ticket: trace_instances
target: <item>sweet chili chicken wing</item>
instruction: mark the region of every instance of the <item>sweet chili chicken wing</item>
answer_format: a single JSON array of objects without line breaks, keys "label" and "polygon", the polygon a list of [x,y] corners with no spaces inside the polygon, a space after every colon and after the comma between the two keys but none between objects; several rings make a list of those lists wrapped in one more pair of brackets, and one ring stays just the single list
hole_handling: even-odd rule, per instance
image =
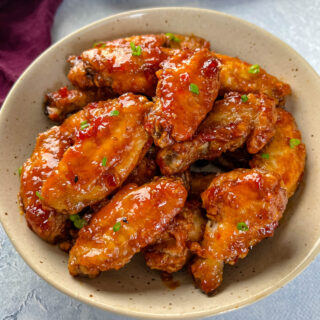
[{"label": "sweet chili chicken wing", "polygon": [[145,115],[150,109],[152,105],[146,98],[129,93],[123,95],[116,99],[89,104],[83,111],[86,120],[80,125],[81,129],[73,145],[67,149],[57,167],[43,184],[42,191],[43,203],[61,213],[72,214],[78,213],[87,206],[100,201],[123,183],[147,150],[146,145],[150,143],[150,139],[143,126],[143,120]]},{"label": "sweet chili chicken wing", "polygon": [[58,122],[63,121],[68,114],[81,109],[91,102],[106,100],[115,96],[115,94],[108,88],[95,88],[88,90],[78,90],[76,89],[68,90],[67,87],[63,87],[58,90],[54,92],[48,93],[46,96],[45,108],[45,112],[51,120]]},{"label": "sweet chili chicken wing", "polygon": [[220,54],[215,54],[221,62],[221,71],[220,75],[221,81],[221,85],[219,91],[219,95],[223,96],[225,93],[233,91],[243,93],[264,93],[271,97],[279,101],[277,102],[283,103],[286,96],[291,94],[291,89],[289,85],[279,80],[275,77],[269,74],[257,65],[251,65],[239,59]]},{"label": "sweet chili chicken wing", "polygon": [[157,162],[163,175],[169,175],[184,171],[187,168],[195,161],[201,159],[213,160],[228,150],[233,151],[240,147],[246,142],[248,153],[257,153],[273,136],[275,129],[276,115],[275,100],[263,94],[248,94],[245,103],[239,93],[228,93],[224,99],[216,102],[213,109],[208,116],[200,126],[194,138],[190,141],[175,144],[160,150],[157,156]]},{"label": "sweet chili chicken wing", "polygon": [[69,73],[68,77],[72,84],[82,89],[86,89],[94,87],[110,87],[116,94],[122,94],[127,92],[142,93],[150,96],[154,96],[157,80],[155,73],[159,68],[160,62],[164,60],[167,56],[161,49],[164,44],[167,40],[166,35],[146,35],[136,36],[98,43],[94,48],[84,51],[79,57],[73,56],[68,59],[72,66]]},{"label": "sweet chili chicken wing", "polygon": [[82,110],[80,112],[68,118],[62,126],[55,126],[38,136],[35,148],[30,158],[25,163],[22,168],[21,175],[21,180],[20,195],[25,213],[26,220],[29,226],[38,236],[47,241],[53,243],[65,237],[69,224],[67,220],[68,216],[57,213],[53,208],[43,208],[42,201],[41,190],[43,183],[50,175],[57,166],[64,153],[67,149],[73,143],[81,122],[84,119]]},{"label": "sweet chili chicken wing", "polygon": [[287,204],[286,192],[281,179],[277,174],[258,169],[238,169],[219,175],[213,179],[209,187],[202,195],[203,206],[207,211],[207,216],[210,220],[207,225],[202,243],[197,249],[198,256],[190,267],[197,286],[205,293],[212,294],[221,283],[224,263],[235,264],[238,258],[245,258],[250,248],[265,238],[272,237]]},{"label": "sweet chili chicken wing", "polygon": [[215,99],[218,93],[219,85],[219,63],[214,54],[207,49],[195,50],[183,50],[164,61],[161,65],[162,69],[157,72],[158,82],[154,107],[148,116],[145,125],[146,130],[153,136],[155,144],[162,148],[177,142],[191,139],[198,126],[212,108]]},{"label": "sweet chili chicken wing", "polygon": [[184,205],[187,196],[187,192],[179,178],[161,178],[139,187],[133,184],[129,184],[122,188],[114,197],[109,204],[96,213],[90,221],[89,225],[80,230],[78,239],[70,252],[69,263],[69,271],[74,276],[82,274],[91,277],[97,276],[101,271],[105,271],[111,269],[119,269],[129,262],[133,255],[148,245],[156,241],[161,234],[168,226],[174,217],[180,212]]},{"label": "sweet chili chicken wing", "polygon": [[256,154],[250,163],[252,168],[259,168],[278,173],[281,176],[287,190],[288,197],[291,197],[294,193],[298,185],[302,178],[304,170],[306,157],[306,150],[305,146],[301,141],[301,134],[297,127],[294,119],[290,113],[280,108],[277,111],[276,131],[272,141],[263,148],[260,153]]},{"label": "sweet chili chicken wing", "polygon": [[200,208],[200,203],[194,201],[192,202],[187,202],[185,206],[177,216],[172,221],[166,231],[162,233],[156,243],[147,247],[144,251],[144,255],[147,265],[152,269],[156,269],[170,273],[176,272],[183,268],[191,256],[189,248],[189,243],[195,241],[201,241],[203,234],[206,222]]}]

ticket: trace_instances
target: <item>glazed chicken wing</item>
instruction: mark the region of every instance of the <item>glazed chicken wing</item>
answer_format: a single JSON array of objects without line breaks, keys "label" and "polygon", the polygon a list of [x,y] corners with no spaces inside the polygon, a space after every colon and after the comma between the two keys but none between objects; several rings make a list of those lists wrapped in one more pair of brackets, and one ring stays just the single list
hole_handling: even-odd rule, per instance
[{"label": "glazed chicken wing", "polygon": [[100,43],[94,48],[84,51],[79,57],[73,56],[68,59],[72,66],[68,76],[72,84],[82,89],[86,89],[94,87],[110,87],[116,94],[122,94],[127,92],[142,93],[150,96],[154,96],[157,79],[155,73],[159,68],[159,63],[166,58],[166,54],[162,51],[162,47],[167,40],[166,35],[143,35],[139,36],[134,36]]},{"label": "glazed chicken wing", "polygon": [[268,74],[265,70],[256,65],[251,65],[239,59],[220,54],[216,54],[216,55],[222,63],[220,76],[221,78],[221,86],[219,91],[219,95],[223,96],[225,93],[233,91],[243,93],[264,93],[282,103],[283,103],[286,96],[291,94],[291,89],[289,85]]},{"label": "glazed chicken wing", "polygon": [[90,104],[83,111],[86,120],[80,125],[81,129],[75,142],[64,154],[57,167],[44,183],[42,189],[43,204],[55,209],[59,212],[69,214],[77,213],[87,206],[100,201],[122,184],[147,150],[146,146],[150,141],[148,134],[144,131],[143,122],[144,117],[153,104],[144,97],[126,93],[117,99]]},{"label": "glazed chicken wing", "polygon": [[49,93],[46,95],[45,110],[46,113],[51,120],[59,122],[63,121],[68,114],[79,110],[84,107],[91,102],[106,100],[115,96],[115,94],[108,88],[95,88],[88,90],[78,90],[76,89],[68,90],[67,87],[63,87],[58,90],[54,92]]},{"label": "glazed chicken wing", "polygon": [[212,108],[215,99],[218,93],[219,85],[219,62],[214,55],[207,49],[193,51],[189,50],[180,51],[161,64],[162,69],[157,72],[158,82],[154,107],[148,116],[145,126],[146,130],[153,136],[155,144],[162,148],[172,144],[177,141],[183,141],[191,139],[198,126]]},{"label": "glazed chicken wing", "polygon": [[207,217],[211,220],[207,224],[201,247],[197,249],[198,256],[191,266],[191,271],[197,285],[207,294],[212,294],[221,283],[224,263],[233,264],[240,258],[246,257],[250,248],[265,238],[273,236],[275,230],[287,204],[286,191],[280,178],[277,174],[258,169],[237,169],[228,173],[221,174],[213,179],[209,187],[202,195],[203,205],[207,212]]},{"label": "glazed chicken wing", "polygon": [[166,36],[167,37],[166,46],[172,49],[179,49],[181,50],[190,49],[192,50],[205,48],[210,49],[210,45],[209,41],[206,40],[200,37],[199,37],[192,35],[189,36],[177,34],[167,33]]},{"label": "glazed chicken wing", "polygon": [[119,269],[129,262],[133,255],[148,245],[154,242],[168,226],[174,217],[180,212],[184,205],[187,196],[187,192],[180,179],[166,178],[161,178],[139,187],[133,184],[126,185],[113,198],[110,203],[93,216],[88,226],[80,230],[78,238],[70,253],[69,264],[69,271],[74,276],[81,274],[91,277],[97,276],[101,271],[105,271],[111,269]]},{"label": "glazed chicken wing", "polygon": [[156,243],[146,248],[144,252],[144,256],[147,264],[151,269],[156,269],[170,273],[176,272],[183,268],[191,256],[189,247],[190,242],[196,241],[200,241],[202,238],[206,222],[206,221],[202,214],[200,207],[200,203],[194,201],[192,202],[187,202],[185,206],[182,210],[173,220],[165,232],[162,233]]},{"label": "glazed chicken wing", "polygon": [[294,193],[303,175],[305,165],[306,153],[305,145],[301,141],[301,134],[297,127],[294,119],[290,113],[280,108],[277,111],[278,118],[276,124],[276,131],[272,141],[263,148],[260,153],[256,154],[250,163],[252,168],[259,168],[278,173],[282,178],[287,190],[288,197],[291,197]]},{"label": "glazed chicken wing", "polygon": [[37,142],[34,150],[31,156],[25,163],[22,168],[21,175],[21,180],[20,195],[25,213],[26,220],[29,226],[38,236],[47,241],[53,243],[65,237],[69,223],[67,222],[68,216],[57,213],[54,209],[48,208],[44,208],[42,204],[41,190],[43,183],[50,175],[57,166],[64,153],[73,142],[77,133],[77,129],[83,119],[83,113],[79,112],[66,120],[62,127],[55,126],[38,136]]},{"label": "glazed chicken wing", "polygon": [[241,95],[237,93],[228,93],[224,99],[216,102],[213,109],[208,116],[200,126],[194,138],[190,141],[175,144],[160,150],[157,156],[157,162],[160,167],[162,174],[166,175],[173,174],[184,171],[187,168],[195,161],[201,159],[213,160],[228,150],[233,151],[241,146],[246,142],[249,153],[257,153],[272,138],[275,129],[276,115],[275,100],[270,98],[263,94],[248,94],[246,102],[242,101]]}]

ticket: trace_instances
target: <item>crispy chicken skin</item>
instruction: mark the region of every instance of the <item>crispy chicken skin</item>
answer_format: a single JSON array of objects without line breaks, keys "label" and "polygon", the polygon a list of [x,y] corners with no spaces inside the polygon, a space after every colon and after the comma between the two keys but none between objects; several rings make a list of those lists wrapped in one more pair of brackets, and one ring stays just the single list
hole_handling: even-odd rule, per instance
[{"label": "crispy chicken skin", "polygon": [[114,197],[109,204],[96,213],[90,221],[89,225],[80,230],[78,238],[74,246],[71,250],[69,260],[69,272],[74,276],[82,274],[91,277],[97,276],[101,271],[105,271],[111,269],[119,269],[129,262],[133,255],[148,245],[154,242],[167,227],[175,216],[180,212],[184,205],[187,196],[187,192],[180,179],[164,177],[153,181],[140,187],[133,184],[129,184],[122,188]]},{"label": "crispy chicken skin", "polygon": [[80,212],[85,207],[101,200],[122,184],[143,156],[142,152],[147,152],[145,147],[150,141],[148,134],[144,131],[143,122],[144,116],[150,109],[152,105],[146,98],[129,93],[123,95],[116,99],[89,104],[83,111],[88,126],[80,131],[75,142],[64,154],[57,167],[43,184],[42,191],[43,202],[48,206],[53,208],[62,213],[73,214]]},{"label": "crispy chicken skin", "polygon": [[[306,150],[305,146],[301,141],[301,134],[297,127],[294,119],[290,113],[280,108],[277,111],[276,131],[272,141],[263,148],[260,153],[256,154],[250,163],[252,168],[259,168],[278,173],[282,178],[287,190],[288,197],[292,196],[297,188],[302,178],[304,170],[306,157]],[[290,146],[290,139],[299,139],[300,144],[295,146]],[[264,156],[268,154],[268,159]]]},{"label": "crispy chicken skin", "polygon": [[233,91],[243,93],[264,93],[269,96],[276,99],[281,103],[283,103],[286,96],[291,94],[291,89],[289,85],[268,74],[264,69],[260,68],[260,72],[256,73],[250,73],[249,69],[252,65],[237,58],[216,53],[216,55],[222,63],[220,76],[221,80],[221,85],[219,91],[219,95],[223,96],[225,93]]},{"label": "crispy chicken skin", "polygon": [[207,294],[212,294],[221,283],[224,263],[235,264],[238,258],[245,258],[250,248],[265,238],[273,236],[275,230],[287,204],[286,190],[280,177],[274,173],[258,169],[237,169],[230,172],[221,174],[213,179],[209,187],[202,195],[203,206],[207,211],[207,217],[211,220],[207,224],[201,247],[197,247],[197,257],[191,266],[191,271],[198,287]]},{"label": "crispy chicken skin", "polygon": [[[214,55],[206,48],[201,50],[187,50],[181,51],[168,59],[161,64],[161,69],[156,73],[159,80],[158,82],[154,107],[148,116],[145,125],[146,130],[153,136],[155,144],[162,148],[172,144],[177,141],[183,141],[191,139],[198,126],[212,108],[215,99],[218,93],[219,85],[219,62]],[[196,85],[199,92],[191,92],[190,85]]]},{"label": "crispy chicken skin", "polygon": [[152,269],[156,269],[170,273],[176,272],[183,268],[191,256],[189,248],[189,244],[194,241],[201,241],[206,223],[206,220],[203,215],[200,208],[201,204],[195,201],[192,202],[188,201],[182,210],[173,220],[165,232],[162,233],[156,243],[147,247],[144,251],[144,255],[147,265]]},{"label": "crispy chicken skin", "polygon": [[[148,35],[134,36],[100,43],[94,48],[84,51],[79,57],[73,56],[68,59],[72,66],[69,73],[68,77],[72,84],[82,89],[86,89],[94,87],[111,87],[114,92],[118,94],[122,94],[127,92],[142,93],[150,96],[154,96],[157,79],[155,73],[159,68],[159,64],[168,56],[160,49],[168,39],[164,34],[160,35]],[[131,47],[130,43],[134,44],[135,48],[140,47],[142,52],[136,51],[136,54]]]},{"label": "crispy chicken skin", "polygon": [[47,94],[45,104],[45,112],[51,120],[58,122],[62,122],[68,114],[81,109],[91,102],[106,100],[115,96],[115,94],[108,88],[95,88],[88,90],[80,90],[74,89],[70,90],[65,87],[63,87],[58,90]]},{"label": "crispy chicken skin", "polygon": [[59,214],[53,209],[43,207],[41,199],[37,196],[36,191],[41,198],[41,189],[44,182],[57,166],[64,153],[74,140],[80,123],[83,119],[83,113],[79,112],[66,120],[62,126],[55,126],[43,133],[39,134],[35,148],[30,158],[24,163],[21,174],[21,180],[20,195],[25,213],[26,220],[30,228],[40,237],[48,242],[53,243],[60,239],[64,238],[68,227],[67,216]]},{"label": "crispy chicken skin", "polygon": [[239,93],[228,93],[224,99],[216,102],[213,109],[208,116],[200,126],[196,134],[192,140],[172,145],[159,151],[157,157],[157,162],[163,175],[169,175],[184,171],[195,161],[201,159],[213,160],[218,157],[224,152],[228,151],[233,151],[240,147],[246,142],[248,153],[256,153],[274,136],[276,117],[276,105],[275,100],[263,94],[248,94],[248,101],[243,102]]}]

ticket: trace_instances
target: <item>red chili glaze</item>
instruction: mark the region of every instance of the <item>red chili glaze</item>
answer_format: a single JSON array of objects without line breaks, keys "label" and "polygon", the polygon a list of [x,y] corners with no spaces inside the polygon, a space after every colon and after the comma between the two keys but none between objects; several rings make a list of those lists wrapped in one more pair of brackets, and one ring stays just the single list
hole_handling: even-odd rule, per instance
[{"label": "red chili glaze", "polygon": [[[219,62],[215,57],[213,53],[206,49],[196,50],[184,50],[169,58],[161,64],[162,69],[157,72],[157,76],[159,80],[157,88],[155,104],[153,110],[148,116],[145,127],[152,135],[156,144],[162,148],[179,141],[183,141],[191,139],[198,126],[212,107],[215,99],[218,93],[219,83]],[[199,94],[191,92],[190,85],[192,84],[198,87]]]}]

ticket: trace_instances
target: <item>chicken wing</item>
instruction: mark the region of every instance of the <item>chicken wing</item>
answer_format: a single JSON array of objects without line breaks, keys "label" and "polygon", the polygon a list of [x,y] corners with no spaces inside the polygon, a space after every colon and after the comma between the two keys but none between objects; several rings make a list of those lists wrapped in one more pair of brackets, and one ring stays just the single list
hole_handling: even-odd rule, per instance
[{"label": "chicken wing", "polygon": [[207,224],[202,244],[197,250],[198,256],[191,266],[191,271],[197,285],[207,294],[212,294],[221,283],[224,263],[235,264],[238,258],[245,258],[250,248],[265,238],[273,236],[275,230],[287,204],[286,191],[280,176],[258,169],[237,169],[230,172],[222,174],[213,179],[209,187],[202,195],[203,205],[207,211],[207,215],[210,220]]},{"label": "chicken wing", "polygon": [[70,252],[69,265],[69,271],[74,276],[82,274],[91,277],[97,276],[101,271],[105,271],[111,269],[119,269],[129,262],[133,255],[148,245],[154,242],[167,227],[174,217],[180,212],[184,205],[187,196],[187,192],[180,179],[168,178],[161,178],[139,187],[133,184],[129,184],[122,188],[114,197],[110,203],[93,216],[88,226],[80,230],[78,239]]},{"label": "chicken wing", "polygon": [[162,47],[167,40],[166,35],[161,35],[145,35],[128,37],[111,41],[101,42],[93,48],[85,51],[79,57],[73,56],[68,59],[72,66],[69,73],[68,77],[72,84],[82,89],[86,89],[94,87],[111,87],[114,92],[118,94],[122,94],[127,92],[142,93],[150,96],[154,96],[157,80],[155,73],[159,68],[160,63],[168,56],[162,51]]},{"label": "chicken wing", "polygon": [[200,126],[194,138],[190,141],[175,144],[160,150],[157,156],[157,162],[163,175],[168,175],[184,171],[187,168],[195,161],[201,159],[213,160],[228,150],[233,151],[240,147],[246,142],[249,153],[257,153],[273,136],[275,129],[276,115],[275,100],[263,94],[248,94],[246,103],[244,102],[239,93],[228,93],[224,99],[216,102],[214,107],[208,116]]},{"label": "chicken wing", "polygon": [[108,88],[95,88],[88,90],[83,90],[85,91],[75,89],[71,90],[68,90],[67,87],[63,87],[58,90],[54,92],[48,93],[46,96],[45,108],[45,112],[51,120],[58,122],[62,122],[68,114],[81,109],[91,102],[99,101],[104,100],[115,97],[115,94]]},{"label": "chicken wing", "polygon": [[56,209],[59,213],[74,214],[79,212],[85,207],[100,201],[122,184],[143,156],[142,152],[147,152],[146,146],[150,141],[149,137],[143,127],[143,120],[145,115],[150,109],[152,105],[146,98],[129,93],[123,95],[116,99],[103,102],[92,103],[84,109],[85,120],[75,142],[64,154],[57,167],[44,183],[42,189],[43,204]]},{"label": "chicken wing", "polygon": [[297,127],[294,119],[290,113],[280,108],[277,111],[276,131],[272,141],[263,148],[260,153],[256,154],[250,162],[250,166],[253,168],[259,168],[278,173],[282,178],[287,190],[288,197],[291,197],[294,193],[298,185],[302,178],[304,170],[306,157],[306,150],[305,146],[301,141],[301,134]]},{"label": "chicken wing", "polygon": [[223,96],[225,93],[233,91],[243,93],[264,93],[271,97],[276,99],[281,103],[283,103],[286,96],[291,94],[291,89],[289,85],[279,80],[275,77],[269,74],[257,65],[251,65],[239,59],[220,54],[216,54],[216,55],[222,63],[220,76],[221,78],[221,85],[219,91],[219,95]]},{"label": "chicken wing", "polygon": [[167,40],[165,45],[170,48],[173,49],[178,49],[182,50],[189,49],[193,50],[197,49],[201,49],[205,48],[210,49],[210,45],[209,41],[206,40],[200,37],[199,37],[192,35],[189,36],[183,35],[178,34],[166,33]]},{"label": "chicken wing", "polygon": [[187,202],[185,206],[182,210],[173,220],[165,232],[162,233],[156,243],[147,247],[144,251],[144,255],[147,265],[152,269],[156,269],[170,273],[176,272],[183,268],[191,256],[188,246],[191,241],[201,241],[203,234],[206,222],[200,208],[200,203],[192,201],[194,202]]},{"label": "chicken wing", "polygon": [[219,85],[219,62],[216,58],[213,53],[206,49],[193,51],[189,50],[179,51],[179,53],[169,58],[161,64],[162,69],[157,72],[158,82],[154,107],[148,116],[145,125],[146,130],[153,136],[155,144],[162,148],[172,144],[177,141],[183,141],[191,139],[198,126],[212,108],[215,99],[218,93]]},{"label": "chicken wing", "polygon": [[43,183],[50,175],[57,166],[64,153],[73,142],[77,133],[77,129],[84,118],[83,112],[79,112],[66,120],[62,126],[55,126],[38,136],[35,148],[30,158],[25,163],[22,168],[21,175],[21,180],[20,195],[25,213],[25,217],[29,227],[40,237],[48,242],[53,243],[66,236],[66,232],[70,224],[67,220],[68,216],[57,213],[54,209],[43,207],[42,202],[41,190]]}]

